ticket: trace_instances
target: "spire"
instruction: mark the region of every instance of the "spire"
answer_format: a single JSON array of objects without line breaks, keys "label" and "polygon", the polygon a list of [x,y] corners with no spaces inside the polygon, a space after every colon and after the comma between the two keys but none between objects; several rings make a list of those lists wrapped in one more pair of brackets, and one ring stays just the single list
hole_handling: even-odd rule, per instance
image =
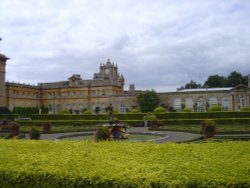
[{"label": "spire", "polygon": [[107,63],[105,64],[110,65],[111,65],[111,63],[110,59],[107,59]]}]

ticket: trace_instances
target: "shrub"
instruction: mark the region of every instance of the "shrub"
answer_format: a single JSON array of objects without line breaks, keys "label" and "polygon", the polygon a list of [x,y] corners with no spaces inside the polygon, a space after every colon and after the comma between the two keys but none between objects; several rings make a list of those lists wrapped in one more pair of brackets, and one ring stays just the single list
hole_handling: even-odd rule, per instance
[{"label": "shrub", "polygon": [[38,128],[34,127],[32,127],[29,133],[30,137],[30,139],[35,140],[39,140],[40,138],[40,130],[39,132]]},{"label": "shrub", "polygon": [[156,107],[153,111],[155,113],[165,113],[166,111],[167,110],[163,107],[159,106],[160,107]]},{"label": "shrub", "polygon": [[139,113],[141,112],[139,110],[134,108],[135,109],[133,109],[128,113],[136,113],[134,114]]},{"label": "shrub", "polygon": [[70,111],[67,109],[62,109],[60,113],[61,114],[70,114]]},{"label": "shrub", "polygon": [[145,116],[147,117],[144,119],[148,121],[148,125],[153,128],[157,128],[164,125],[162,121],[159,121],[155,115],[151,114],[147,115],[149,116]]},{"label": "shrub", "polygon": [[98,142],[99,141],[103,141],[110,140],[111,136],[111,133],[109,127],[100,126],[102,127],[98,127],[96,130],[95,136],[95,140]]},{"label": "shrub", "polygon": [[182,112],[189,113],[187,112],[192,112],[192,109],[187,107],[186,107],[182,109]]},{"label": "shrub", "polygon": [[45,122],[42,124],[43,132],[50,132],[51,128],[51,124],[49,122]]},{"label": "shrub", "polygon": [[211,120],[204,120],[202,123],[202,133],[204,134],[205,138],[214,137],[215,135],[215,121]]},{"label": "shrub", "polygon": [[0,173],[0,183],[1,187],[37,188],[38,187],[44,188],[61,187],[65,188],[82,187],[128,187],[132,188],[139,187],[197,187],[238,187],[245,188],[250,187],[249,158],[249,154],[250,142],[230,142],[216,143],[194,144],[164,144],[142,143],[116,142],[101,142],[97,143],[91,142],[65,141],[55,142],[47,141],[39,142],[30,140],[23,142],[16,140],[7,141],[0,139],[1,152]]},{"label": "shrub", "polygon": [[249,112],[250,110],[250,108],[244,107],[243,107],[239,110],[242,112]]},{"label": "shrub", "polygon": [[83,114],[86,115],[92,115],[93,113],[89,110],[85,110]]},{"label": "shrub", "polygon": [[0,107],[0,114],[11,114],[11,111],[6,107]]},{"label": "shrub", "polygon": [[4,127],[3,125],[3,130],[7,130],[11,132],[10,133],[6,138],[7,139],[13,138],[17,136],[18,136],[19,132],[19,127],[20,127],[18,123],[14,122],[8,123],[8,121],[5,125]]},{"label": "shrub", "polygon": [[218,105],[214,105],[210,107],[208,111],[211,112],[216,112],[221,111],[221,107]]}]

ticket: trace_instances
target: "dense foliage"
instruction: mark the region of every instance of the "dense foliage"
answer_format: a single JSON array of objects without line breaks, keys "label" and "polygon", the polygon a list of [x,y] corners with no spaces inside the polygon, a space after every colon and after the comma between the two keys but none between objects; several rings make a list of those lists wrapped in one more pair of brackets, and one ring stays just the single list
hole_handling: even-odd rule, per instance
[{"label": "dense foliage", "polygon": [[0,114],[10,114],[12,112],[6,107],[0,107]]},{"label": "dense foliage", "polygon": [[160,100],[158,94],[153,90],[149,91],[148,89],[147,91],[140,93],[137,95],[137,101],[140,107],[140,111],[143,112],[152,112],[159,104]]},{"label": "dense foliage", "polygon": [[229,87],[233,87],[237,86],[241,84],[243,85],[247,85],[247,77],[242,76],[242,74],[236,71],[232,71],[229,76],[226,77],[218,75],[210,75],[206,81],[205,80],[204,84],[198,84],[194,81],[192,80],[188,83],[183,86],[182,86],[177,90],[196,88],[210,88]]},{"label": "dense foliage", "polygon": [[40,107],[42,108],[34,107],[14,107],[13,111],[11,111],[15,114],[25,115],[30,114],[35,114],[44,113],[42,114],[46,113],[44,114],[48,113],[48,108],[47,108],[43,106]]},{"label": "dense foliage", "polygon": [[3,187],[42,187],[46,188],[55,187],[109,187],[192,187],[250,187],[250,142],[236,142],[216,143],[194,144],[163,144],[115,142],[102,142],[98,143],[90,142],[62,141],[58,142],[46,141],[34,141],[0,140],[0,185]]}]

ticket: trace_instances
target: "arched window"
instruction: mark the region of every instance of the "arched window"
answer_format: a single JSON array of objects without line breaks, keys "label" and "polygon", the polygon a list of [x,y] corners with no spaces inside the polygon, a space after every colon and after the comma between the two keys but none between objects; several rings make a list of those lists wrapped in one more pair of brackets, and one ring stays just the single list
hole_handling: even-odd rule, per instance
[{"label": "arched window", "polygon": [[216,105],[218,105],[218,101],[216,97],[212,97],[209,99],[209,103],[210,107]]},{"label": "arched window", "polygon": [[245,98],[243,96],[239,95],[237,98],[237,105],[239,111],[242,107],[246,106],[245,105]]},{"label": "arched window", "polygon": [[228,111],[230,108],[230,101],[229,97],[222,97],[221,105],[221,109],[224,111]]},{"label": "arched window", "polygon": [[206,110],[205,103],[205,99],[201,97],[199,97],[197,103],[197,111],[200,112],[204,112]]},{"label": "arched window", "polygon": [[193,99],[191,98],[186,98],[185,103],[185,107],[192,109],[193,109]]},{"label": "arched window", "polygon": [[173,103],[174,110],[179,111],[181,111],[182,106],[181,105],[181,99],[180,98],[176,98],[175,100],[174,98],[174,105]]}]

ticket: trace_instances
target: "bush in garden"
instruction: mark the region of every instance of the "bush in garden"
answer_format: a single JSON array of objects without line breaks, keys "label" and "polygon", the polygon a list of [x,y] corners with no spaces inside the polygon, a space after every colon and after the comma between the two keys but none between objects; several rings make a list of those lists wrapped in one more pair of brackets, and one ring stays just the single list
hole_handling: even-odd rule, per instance
[{"label": "bush in garden", "polygon": [[146,120],[148,121],[148,125],[153,128],[157,128],[164,125],[163,122],[159,121],[155,115],[151,114],[150,114],[146,116]]},{"label": "bush in garden", "polygon": [[0,107],[0,114],[11,114],[11,111],[6,107]]},{"label": "bush in garden", "polygon": [[221,111],[221,107],[218,105],[214,105],[210,107],[208,111],[211,112],[216,112]]},{"label": "bush in garden", "polygon": [[42,124],[43,132],[50,132],[51,128],[51,124],[49,122],[45,122]]},{"label": "bush in garden", "polygon": [[133,109],[128,113],[136,113],[136,114],[141,112],[139,110],[134,108],[135,109]]},{"label": "bush in garden", "polygon": [[204,120],[202,123],[202,133],[204,134],[205,138],[207,138],[214,137],[215,135],[215,123],[216,125],[215,121],[211,120]]},{"label": "bush in garden", "polygon": [[153,112],[156,113],[165,113],[166,111],[166,109],[164,107],[160,106],[158,107],[156,107]]},{"label": "bush in garden", "polygon": [[85,110],[83,114],[86,115],[92,115],[93,113],[89,110]]},{"label": "bush in garden", "polygon": [[29,133],[30,137],[30,139],[35,140],[39,140],[40,138],[40,132],[38,128],[34,127],[32,127]]},{"label": "bush in garden", "polygon": [[60,113],[61,114],[70,114],[70,111],[67,109],[62,109]]},{"label": "bush in garden", "polygon": [[6,137],[4,138],[8,139],[13,138],[18,136],[19,132],[19,127],[20,127],[18,123],[14,122],[10,123],[9,123],[6,125],[4,130],[6,130],[10,131],[10,134]]},{"label": "bush in garden", "polygon": [[187,112],[185,113],[192,112],[192,109],[187,107],[186,107],[182,109],[182,112]]},{"label": "bush in garden", "polygon": [[244,107],[243,107],[239,110],[242,112],[249,112],[250,110],[250,108]]},{"label": "bush in garden", "polygon": [[102,127],[98,127],[96,130],[95,136],[95,140],[98,142],[99,141],[103,141],[110,140],[111,136],[111,132],[109,127],[100,126]]}]

